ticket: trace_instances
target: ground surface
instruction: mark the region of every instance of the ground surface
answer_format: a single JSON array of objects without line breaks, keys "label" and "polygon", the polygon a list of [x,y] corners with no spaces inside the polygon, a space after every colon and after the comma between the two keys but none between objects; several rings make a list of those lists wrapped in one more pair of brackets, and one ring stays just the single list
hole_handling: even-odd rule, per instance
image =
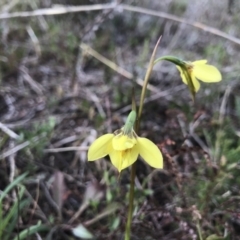
[{"label": "ground surface", "polygon": [[[87,162],[87,148],[99,135],[114,131],[122,126],[131,108],[131,93],[134,86],[138,101],[141,90],[141,81],[144,77],[151,54],[158,38],[163,35],[156,56],[173,55],[188,61],[206,59],[219,68],[223,76],[223,81],[216,84],[202,84],[194,104],[186,86],[182,82],[174,65],[163,61],[154,67],[150,80],[151,88],[148,92],[144,108],[140,134],[150,139],[158,145],[164,156],[164,170],[154,170],[139,159],[137,167],[135,210],[132,228],[132,239],[206,239],[210,240],[225,239],[239,239],[240,225],[239,186],[240,182],[239,167],[240,149],[239,145],[240,127],[239,122],[240,112],[239,55],[240,43],[239,16],[240,6],[237,1],[184,1],[164,0],[122,1],[126,5],[110,6],[108,1],[66,1],[62,0],[8,1],[0,2],[0,124],[0,189],[2,193],[0,199],[0,239],[44,239],[53,240],[77,239],[76,229],[83,235],[86,228],[97,239],[123,239],[127,213],[130,169],[124,170],[120,177],[107,158],[91,163]],[[53,15],[48,9],[59,12],[62,6],[71,6],[67,13]],[[34,12],[34,16],[14,16],[9,13]],[[81,5],[90,6],[80,12],[71,12]],[[95,4],[100,4],[102,10],[91,10]],[[45,9],[41,14],[36,14],[39,9]]]}]

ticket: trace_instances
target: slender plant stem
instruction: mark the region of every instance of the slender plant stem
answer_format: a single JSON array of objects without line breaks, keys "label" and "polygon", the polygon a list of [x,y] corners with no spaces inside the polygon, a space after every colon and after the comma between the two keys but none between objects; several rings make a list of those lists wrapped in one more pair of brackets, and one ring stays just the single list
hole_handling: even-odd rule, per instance
[{"label": "slender plant stem", "polygon": [[131,177],[130,181],[131,181],[130,185],[129,196],[129,202],[128,215],[126,227],[125,234],[125,240],[130,240],[131,227],[133,212],[134,195],[135,184],[134,184],[136,172],[136,165],[135,162],[132,166],[131,171]]},{"label": "slender plant stem", "polygon": [[145,96],[146,94],[147,87],[152,70],[154,65],[154,61],[158,45],[159,45],[161,39],[161,35],[157,42],[153,51],[149,64],[147,71],[145,76],[143,85],[140,100],[139,107],[137,119],[136,130],[137,134],[139,132],[140,122],[143,108]]},{"label": "slender plant stem", "polygon": [[[139,133],[140,121],[142,113],[143,108],[144,100],[146,93],[147,87],[149,80],[150,75],[152,71],[154,65],[154,61],[156,53],[156,51],[161,39],[161,36],[158,40],[151,57],[147,71],[145,77],[143,85],[141,94],[139,107],[138,111],[137,120],[135,128],[135,130],[137,134]],[[125,232],[125,240],[130,240],[131,228],[133,213],[134,193],[135,186],[136,166],[136,162],[132,165],[131,172],[131,177],[129,197],[129,202],[128,215],[126,227]],[[136,103],[133,103],[133,107],[134,105]]]},{"label": "slender plant stem", "polygon": [[196,228],[197,226],[197,230],[199,237],[200,240],[203,240],[201,229],[200,224],[198,219],[197,223]]}]

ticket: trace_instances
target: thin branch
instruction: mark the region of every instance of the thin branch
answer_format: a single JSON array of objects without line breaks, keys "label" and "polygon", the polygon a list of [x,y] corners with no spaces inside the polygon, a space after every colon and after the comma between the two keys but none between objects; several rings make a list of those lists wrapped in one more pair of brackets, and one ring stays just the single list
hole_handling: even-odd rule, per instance
[{"label": "thin branch", "polygon": [[4,132],[10,137],[14,139],[20,138],[19,137],[19,135],[18,135],[10,129],[5,125],[4,124],[0,122],[0,129]]},{"label": "thin branch", "polygon": [[142,13],[145,14],[162,18],[189,25],[202,30],[210,33],[217,36],[221,37],[237,44],[240,44],[240,39],[232,36],[224,32],[219,30],[219,29],[208,26],[199,22],[190,22],[189,20],[182,18],[178,17],[174,15],[163,12],[152,10],[144,8],[138,7],[123,4],[119,6],[119,8],[121,7],[122,9],[134,12]]},{"label": "thin branch", "polygon": [[178,17],[174,15],[163,12],[153,10],[140,7],[123,4],[112,3],[110,4],[98,4],[94,5],[74,6],[59,6],[51,8],[40,9],[33,11],[26,12],[4,13],[0,14],[0,19],[6,19],[24,17],[29,17],[47,15],[55,15],[71,13],[75,12],[90,11],[102,10],[109,9],[115,9],[119,11],[123,10],[141,13],[166,19],[180,23],[186,24],[202,30],[223,38],[240,45],[240,39],[236,37],[230,35],[216,28],[211,27],[206,25],[199,22],[190,22],[186,19]]},{"label": "thin branch", "polygon": [[26,147],[30,145],[30,143],[35,143],[41,139],[42,138],[46,136],[46,134],[44,133],[39,136],[33,137],[30,141],[26,141],[12,148],[1,154],[0,155],[0,160],[4,159],[4,158],[8,157],[13,154],[16,153]]},{"label": "thin branch", "polygon": [[115,8],[116,7],[116,3],[113,3],[109,4],[97,4],[93,5],[75,6],[68,6],[58,5],[52,8],[39,9],[32,11],[23,12],[5,13],[0,14],[0,19],[7,19],[11,18],[28,17],[36,16],[51,15],[57,15],[71,13],[75,12],[90,11],[102,10]]},{"label": "thin branch", "polygon": [[[89,46],[83,43],[80,45],[80,49],[81,48],[94,57],[112,69],[121,75],[128,79],[134,79],[134,75],[131,73],[122,68],[110,60],[106,58],[93,49]],[[155,87],[154,86],[149,84],[148,87],[148,89],[154,92],[159,92],[159,89]],[[142,79],[138,78],[137,77],[136,82],[141,86],[143,86],[144,81]]]},{"label": "thin branch", "polygon": [[76,147],[72,146],[74,147],[69,147],[57,148],[45,149],[44,152],[51,153],[63,152],[72,151],[87,151],[88,149],[89,148],[84,146],[80,147]]},{"label": "thin branch", "polygon": [[17,146],[12,148],[0,155],[0,160],[10,156],[11,155],[15,153],[28,146],[30,143],[31,142],[27,141],[23,143],[18,145]]}]

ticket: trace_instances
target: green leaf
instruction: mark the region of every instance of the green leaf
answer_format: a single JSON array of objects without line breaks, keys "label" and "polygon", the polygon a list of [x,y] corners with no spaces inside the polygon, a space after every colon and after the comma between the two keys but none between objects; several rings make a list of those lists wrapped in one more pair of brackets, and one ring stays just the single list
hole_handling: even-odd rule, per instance
[{"label": "green leaf", "polygon": [[222,237],[215,235],[217,234],[213,234],[209,236],[205,239],[208,240],[224,240],[225,238],[226,237]]}]

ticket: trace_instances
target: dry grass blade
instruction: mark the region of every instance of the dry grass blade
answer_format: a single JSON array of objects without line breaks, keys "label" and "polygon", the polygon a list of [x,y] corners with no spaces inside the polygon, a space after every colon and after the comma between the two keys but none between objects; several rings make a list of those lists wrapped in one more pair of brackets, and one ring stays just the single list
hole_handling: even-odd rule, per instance
[{"label": "dry grass blade", "polygon": [[[164,91],[158,91],[158,92],[154,94],[149,96],[150,97],[145,98],[145,101],[143,102],[148,103],[154,101],[161,98],[167,98],[165,97],[172,98],[174,93],[176,93],[185,89],[185,86],[181,85],[180,85],[177,86],[172,88]],[[118,110],[118,113],[122,114],[123,113],[127,112],[131,110],[131,105],[128,105]],[[139,101],[136,102],[139,104]]]},{"label": "dry grass blade", "polygon": [[84,225],[87,226],[88,226],[95,223],[101,219],[116,211],[118,208],[119,210],[119,205],[117,203],[113,203],[110,205],[100,213],[92,219],[85,222]]},{"label": "dry grass blade", "polygon": [[83,202],[76,213],[73,216],[69,221],[69,224],[73,223],[85,210],[89,205],[91,200],[99,201],[104,195],[100,185],[96,182],[90,182],[87,186],[84,197],[84,201]]},{"label": "dry grass blade", "polygon": [[208,26],[199,22],[191,22],[186,19],[178,17],[174,15],[163,12],[161,12],[144,8],[127,5],[123,4],[123,5],[118,6],[125,10],[141,13],[158,17],[170,20],[181,23],[186,24],[210,33],[217,36],[221,37],[237,44],[240,44],[240,39],[232,36],[228,34],[223,32],[218,29]]},{"label": "dry grass blade", "polygon": [[3,159],[10,156],[15,153],[28,146],[30,143],[31,142],[27,141],[14,147],[5,152],[0,155],[0,159]]},{"label": "dry grass blade", "polygon": [[40,135],[42,136],[37,136],[32,138],[31,141],[26,141],[10,149],[5,152],[4,151],[1,155],[0,153],[0,160],[4,159],[4,158],[8,157],[13,154],[16,153],[22,149],[23,149],[31,144],[32,143],[30,142],[35,143],[41,139],[41,138],[45,136],[45,134]]},{"label": "dry grass blade", "polygon": [[199,22],[190,22],[186,19],[178,17],[174,15],[163,12],[153,10],[140,7],[123,4],[110,3],[112,4],[98,4],[94,5],[76,6],[57,6],[53,8],[44,9],[40,9],[33,11],[26,12],[4,13],[0,14],[0,19],[5,19],[21,17],[29,17],[47,15],[55,15],[71,13],[76,12],[101,10],[112,9],[116,8],[117,9],[141,13],[158,17],[185,24],[195,27],[212,34],[223,38],[240,45],[240,39],[232,36],[220,30],[206,25]]},{"label": "dry grass blade", "polygon": [[88,147],[84,146],[80,147],[76,147],[72,146],[74,147],[69,147],[57,148],[45,149],[44,152],[49,153],[65,152],[72,151],[87,151],[88,149]]},{"label": "dry grass blade", "polygon": [[227,102],[229,98],[229,96],[232,90],[232,87],[230,86],[228,86],[224,94],[222,102],[220,107],[219,114],[220,112],[219,117],[219,121],[220,127],[223,123],[226,112],[227,104]]},{"label": "dry grass blade", "polygon": [[21,66],[20,69],[19,69],[22,75],[23,80],[24,80],[31,86],[32,90],[36,92],[36,94],[41,95],[43,95],[44,89],[41,85],[34,80],[33,79],[29,74],[27,68],[25,66]]},{"label": "dry grass blade", "polygon": [[136,131],[138,132],[139,131],[140,121],[142,113],[144,101],[146,93],[146,89],[148,88],[149,84],[149,80],[154,64],[156,53],[158,47],[160,43],[162,36],[160,36],[155,46],[149,62],[149,63],[144,80],[143,85],[143,89],[141,93],[139,108],[138,113],[138,119],[136,127]]},{"label": "dry grass blade", "polygon": [[220,108],[219,113],[219,129],[216,134],[217,136],[217,138],[215,144],[215,151],[213,160],[215,164],[216,164],[221,155],[222,147],[222,141],[224,133],[223,129],[222,128],[224,121],[226,110],[227,104],[229,97],[230,94],[232,90],[232,87],[230,86],[228,86],[224,94]]},{"label": "dry grass blade", "polygon": [[[13,182],[15,176],[16,168],[15,162],[15,158],[14,154],[13,154],[9,156],[9,161],[10,171],[9,178],[9,182]],[[12,141],[10,143],[11,148],[13,148],[15,143]]]},{"label": "dry grass blade", "polygon": [[66,195],[66,188],[64,180],[64,175],[61,171],[57,171],[54,173],[53,188],[52,186],[53,199],[56,203],[58,205],[59,211],[61,211],[63,204],[64,199]]},{"label": "dry grass blade", "polygon": [[28,26],[26,29],[31,39],[36,53],[39,58],[41,55],[41,48],[40,43],[33,29],[31,28],[33,27]]},{"label": "dry grass blade", "polygon": [[19,138],[19,135],[18,135],[2,123],[0,121],[0,129],[4,132],[10,137],[14,139],[15,139]]},{"label": "dry grass blade", "polygon": [[[134,78],[133,74],[132,74],[119,66],[113,62],[103,56],[97,52],[89,46],[83,43],[80,45],[80,49],[81,48],[94,57],[109,67],[123,76],[128,79],[132,79]],[[154,92],[158,92],[159,90],[153,86],[149,84],[148,83],[148,88],[149,90]],[[138,78],[137,78],[136,82],[141,86],[143,86],[144,82],[142,79]]]},{"label": "dry grass blade", "polygon": [[56,5],[55,7],[46,9],[38,9],[33,11],[25,12],[5,13],[0,14],[0,19],[4,19],[22,17],[40,16],[45,15],[56,15],[69,13],[73,12],[90,11],[102,10],[115,8],[116,7],[116,3],[113,3],[109,4],[97,4],[93,5],[77,6],[68,6]]}]

